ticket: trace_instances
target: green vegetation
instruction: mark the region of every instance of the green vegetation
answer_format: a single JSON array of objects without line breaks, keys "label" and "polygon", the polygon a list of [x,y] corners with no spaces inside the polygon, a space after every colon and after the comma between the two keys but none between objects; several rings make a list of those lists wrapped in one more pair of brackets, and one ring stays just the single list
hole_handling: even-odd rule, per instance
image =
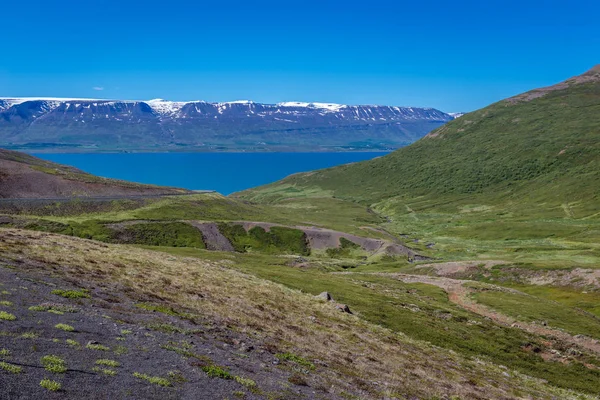
[{"label": "green vegetation", "polygon": [[75,330],[76,329],[72,326],[67,324],[60,323],[55,325],[55,328],[68,332],[74,332]]},{"label": "green vegetation", "polygon": [[568,332],[574,335],[581,334],[600,339],[600,319],[585,313],[563,305],[558,303],[547,301],[528,295],[513,293],[502,291],[483,291],[475,294],[474,299],[478,302],[486,305],[505,314],[526,322],[546,323],[550,326],[563,329]]},{"label": "green vegetation", "polygon": [[61,358],[55,355],[47,355],[41,358],[41,362],[45,369],[49,372],[59,374],[65,373],[67,370],[66,361]]},{"label": "green vegetation", "polygon": [[9,321],[13,321],[17,319],[14,315],[4,311],[0,311],[0,320]]},{"label": "green vegetation", "polygon": [[97,373],[101,373],[108,376],[113,376],[117,375],[118,372],[114,370],[106,368],[94,367],[93,366],[92,371]]},{"label": "green vegetation", "polygon": [[125,227],[123,232],[118,235],[116,241],[146,245],[184,247],[206,248],[199,230],[190,225],[182,222],[169,222],[167,223],[137,223]]},{"label": "green vegetation", "polygon": [[95,364],[98,365],[106,366],[115,368],[120,366],[120,363],[114,360],[106,359],[100,359],[96,360]]},{"label": "green vegetation", "polygon": [[314,370],[315,369],[315,365],[311,362],[303,358],[291,353],[280,353],[275,356],[281,360],[284,360],[293,362],[310,370]]},{"label": "green vegetation", "polygon": [[14,374],[18,374],[22,372],[22,367],[5,362],[1,361],[0,362],[0,370],[6,371],[6,372]]},{"label": "green vegetation", "polygon": [[58,391],[61,389],[61,384],[58,382],[48,379],[44,379],[40,382],[40,386],[48,390],[53,392]]},{"label": "green vegetation", "polygon": [[267,232],[263,227],[257,226],[246,231],[242,225],[228,223],[221,223],[218,228],[224,236],[228,238],[236,251],[241,252],[255,251],[273,254],[289,253],[291,254],[308,255],[310,251],[305,233],[300,230],[291,228],[274,226]]},{"label": "green vegetation", "polygon": [[0,306],[3,306],[10,307],[14,304],[11,302],[6,300],[2,300],[1,302],[0,300]]},{"label": "green vegetation", "polygon": [[86,346],[87,349],[95,350],[100,351],[110,351],[110,348],[106,346],[100,344],[94,343],[88,343]]},{"label": "green vegetation", "polygon": [[11,354],[10,350],[3,348],[1,349],[0,350],[0,358],[2,358],[9,357]]},{"label": "green vegetation", "polygon": [[55,304],[40,304],[42,305],[32,306],[28,308],[30,311],[34,311],[38,312],[45,311],[53,313],[60,315],[66,313],[74,313],[78,311],[78,309],[67,305]]},{"label": "green vegetation", "polygon": [[256,382],[253,380],[248,378],[244,378],[239,376],[234,376],[233,379],[238,383],[248,388],[256,388],[257,386]]},{"label": "green vegetation", "polygon": [[146,375],[141,373],[136,372],[132,374],[134,375],[133,376],[139,379],[141,379],[153,384],[164,387],[168,387],[173,385],[172,384],[170,380],[166,378],[159,377]]},{"label": "green vegetation", "polygon": [[[472,259],[475,253],[482,258],[533,263],[537,266],[560,265],[571,267],[600,265],[600,201],[600,141],[596,133],[600,127],[600,79],[581,84],[571,84],[567,89],[551,91],[530,101],[504,100],[450,122],[414,144],[377,159],[288,177],[280,182],[239,193],[234,197],[259,203],[262,207],[301,204],[314,201],[317,206],[326,198],[368,207],[390,220],[382,225],[391,233],[420,241],[411,245],[424,254],[445,259]],[[432,248],[425,247],[426,243],[436,243]],[[298,208],[299,217],[305,210]]]},{"label": "green vegetation", "polygon": [[172,382],[177,383],[184,383],[188,381],[183,374],[179,371],[169,371],[167,374],[167,375]]},{"label": "green vegetation", "polygon": [[340,247],[334,248],[326,249],[326,254],[333,258],[350,257],[352,250],[360,249],[360,245],[359,245],[347,239],[342,237],[340,240]]},{"label": "green vegetation", "polygon": [[91,297],[88,292],[84,289],[80,290],[66,290],[56,289],[51,291],[51,293],[65,298],[72,299],[87,298],[91,298]]},{"label": "green vegetation", "polygon": [[209,377],[214,378],[228,379],[232,379],[235,377],[228,372],[226,368],[215,365],[205,365],[207,366],[202,366],[201,368]]},{"label": "green vegetation", "polygon": [[76,340],[70,339],[66,339],[65,342],[66,343],[70,346],[74,347],[78,347],[81,345]]},{"label": "green vegetation", "polygon": [[[386,271],[386,264],[361,267],[356,268],[352,274],[346,275],[330,274],[337,270],[316,268],[300,269],[288,267],[286,259],[279,256],[237,253],[232,266],[244,272],[285,285],[290,288],[315,295],[325,291],[331,292],[337,302],[350,304],[352,310],[367,321],[387,328],[394,332],[401,332],[413,338],[472,357],[485,357],[509,368],[531,376],[542,378],[557,386],[574,388],[587,392],[600,392],[600,374],[597,370],[589,369],[577,361],[567,365],[546,362],[536,353],[526,353],[521,348],[523,343],[533,343],[540,348],[544,348],[542,339],[522,331],[501,326],[465,310],[449,301],[447,293],[442,289],[424,284],[407,284],[392,278],[363,273],[361,271]],[[159,249],[172,254],[178,254],[206,259],[212,256],[217,259],[220,255],[200,250],[163,247]],[[413,268],[407,263],[403,265],[393,262],[391,272],[401,272],[403,268]],[[295,354],[282,353],[280,357],[289,358],[291,362],[297,363]],[[447,312],[453,316],[448,321],[437,316]],[[596,365],[600,366],[600,360],[590,360]],[[341,267],[336,271],[344,271]]]}]

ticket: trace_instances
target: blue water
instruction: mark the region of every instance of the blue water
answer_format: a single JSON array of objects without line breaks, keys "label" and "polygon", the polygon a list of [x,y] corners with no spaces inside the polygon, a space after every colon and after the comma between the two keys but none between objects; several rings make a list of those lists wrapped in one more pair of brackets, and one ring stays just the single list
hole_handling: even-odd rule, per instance
[{"label": "blue water", "polygon": [[226,195],[238,191],[276,181],[294,173],[324,168],[342,164],[371,159],[388,153],[382,152],[341,152],[336,153],[126,153],[104,154],[33,154],[44,159],[73,166],[95,175],[143,183],[187,188],[197,190],[215,190]]}]

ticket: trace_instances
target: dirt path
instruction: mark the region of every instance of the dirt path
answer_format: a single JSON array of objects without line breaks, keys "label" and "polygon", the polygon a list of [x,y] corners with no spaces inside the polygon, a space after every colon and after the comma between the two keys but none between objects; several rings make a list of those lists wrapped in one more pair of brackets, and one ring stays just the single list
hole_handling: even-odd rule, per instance
[{"label": "dirt path", "polygon": [[[463,284],[468,283],[473,283],[473,281],[453,279],[444,277],[437,277],[389,273],[373,273],[376,275],[394,278],[406,283],[423,283],[433,285],[441,288],[447,292],[450,301],[473,313],[489,318],[495,322],[504,325],[520,329],[536,335],[552,337],[564,342],[581,347],[600,355],[600,342],[592,338],[581,336],[575,336],[557,329],[516,320],[516,319],[498,312],[484,305],[478,303],[472,300],[471,295],[474,291]],[[503,288],[500,289],[516,293],[521,293],[513,289]]]},{"label": "dirt path", "polygon": [[204,242],[206,246],[207,250],[220,251],[224,251],[233,252],[234,248],[228,239],[220,232],[218,227],[216,223],[204,223],[193,221],[188,223],[195,227],[201,232]]},{"label": "dirt path", "polygon": [[489,269],[496,265],[509,264],[508,262],[500,260],[474,260],[472,261],[458,261],[426,264],[422,264],[416,267],[416,269],[421,269],[430,268],[434,269],[436,274],[440,276],[445,277],[464,272],[472,269],[476,269],[480,266]]}]

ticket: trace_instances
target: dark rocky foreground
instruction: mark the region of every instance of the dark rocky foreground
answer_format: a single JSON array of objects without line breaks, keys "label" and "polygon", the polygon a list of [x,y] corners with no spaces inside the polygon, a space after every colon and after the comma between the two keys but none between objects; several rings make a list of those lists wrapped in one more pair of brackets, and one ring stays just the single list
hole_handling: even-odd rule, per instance
[{"label": "dark rocky foreground", "polygon": [[[5,260],[0,262],[0,310],[13,315],[15,320],[0,320],[0,361],[21,368],[20,373],[12,373],[0,367],[0,399],[217,399],[237,397],[251,398],[309,398],[322,397],[306,386],[289,384],[288,379],[296,372],[282,368],[278,359],[268,349],[268,345],[227,329],[227,321],[217,324],[174,311],[158,299],[140,298],[127,289],[107,282],[101,286],[91,285],[89,291],[81,291],[82,280],[56,278],[33,263]],[[63,374],[46,371],[40,359],[47,355],[59,356],[65,362],[67,369]],[[53,393],[39,385],[45,378],[61,383],[61,389]],[[52,293],[57,290],[71,290],[91,297],[67,298]],[[135,376],[135,373],[164,379],[160,385]],[[96,360],[118,361],[118,367],[98,365]],[[57,324],[71,325],[75,331],[69,332],[56,328]]]}]

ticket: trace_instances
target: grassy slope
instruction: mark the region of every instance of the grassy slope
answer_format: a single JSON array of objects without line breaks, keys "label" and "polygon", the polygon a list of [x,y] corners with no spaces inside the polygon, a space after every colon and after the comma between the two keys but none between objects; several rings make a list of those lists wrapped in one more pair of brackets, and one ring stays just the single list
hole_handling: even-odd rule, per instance
[{"label": "grassy slope", "polygon": [[475,253],[484,258],[502,257],[509,260],[533,262],[539,265],[600,265],[600,160],[600,72],[592,72],[593,80],[578,84],[574,83],[529,101],[522,99],[505,100],[464,116],[443,126],[415,144],[374,160],[291,176],[277,183],[239,193],[236,197],[256,202],[288,205],[314,198],[332,198],[367,205],[392,219],[385,227],[396,234],[407,234],[424,242],[436,242],[430,255],[451,259],[472,258]]},{"label": "grassy slope", "polygon": [[551,92],[542,97],[529,101],[504,100],[450,122],[416,143],[386,156],[372,160],[319,171],[293,175],[280,182],[247,192],[239,197],[266,201],[292,197],[301,188],[301,195],[311,191],[318,197],[323,193],[368,204],[395,197],[472,196],[482,196],[493,192],[498,201],[518,201],[524,203],[538,203],[541,199],[548,204],[545,208],[553,215],[562,215],[565,211],[552,209],[564,203],[573,203],[570,212],[579,217],[588,216],[597,212],[598,203],[590,204],[600,193],[600,138],[597,131],[600,126],[600,77],[597,82],[590,82]]},{"label": "grassy slope", "polygon": [[[162,304],[176,307],[174,313],[189,318],[199,315],[236,331],[251,335],[269,352],[292,353],[291,359],[306,360],[313,366],[304,379],[341,398],[395,398],[414,397],[432,399],[454,394],[461,398],[572,398],[570,394],[553,386],[570,387],[587,393],[599,391],[597,370],[582,368],[580,364],[545,363],[537,354],[518,351],[523,342],[539,343],[536,339],[514,329],[497,326],[450,304],[442,291],[426,285],[406,284],[371,276],[350,277],[330,276],[330,281],[314,279],[313,275],[324,276],[319,270],[304,271],[281,266],[281,258],[223,254],[198,250],[165,248],[170,251],[197,256],[184,258],[122,246],[108,245],[63,236],[14,230],[0,230],[0,253],[6,259],[32,263],[23,266],[22,270],[49,271],[60,276],[68,276],[81,287],[92,288],[108,281],[126,288],[130,296],[150,296]],[[286,283],[313,294],[329,287],[341,301],[348,301],[360,314],[355,316],[338,312],[333,305],[296,290],[291,290],[269,280]],[[434,343],[439,342],[445,347],[460,349],[458,354],[400,334],[398,330],[408,330],[411,336],[421,333]],[[447,310],[457,317],[450,321],[434,318],[437,309]],[[486,360],[489,352],[504,361],[509,368],[500,368]],[[401,306],[405,302],[418,304],[422,311],[417,313]],[[551,383],[525,377],[519,370],[531,375],[548,377]],[[271,277],[267,280],[259,278],[264,273]],[[60,269],[52,269],[58,263],[65,266]],[[377,311],[376,303],[386,305]],[[268,269],[278,269],[275,275]]]}]

